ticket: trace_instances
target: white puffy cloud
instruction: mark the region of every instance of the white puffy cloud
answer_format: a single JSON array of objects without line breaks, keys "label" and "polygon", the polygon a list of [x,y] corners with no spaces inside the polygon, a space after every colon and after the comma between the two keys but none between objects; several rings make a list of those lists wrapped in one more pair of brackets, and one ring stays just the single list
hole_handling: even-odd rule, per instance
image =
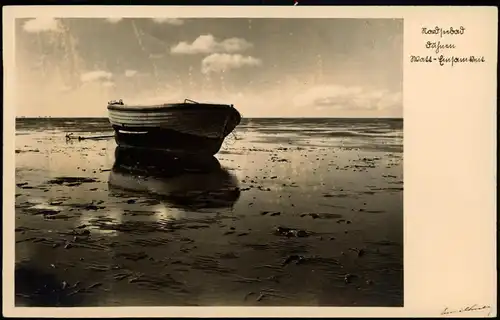
[{"label": "white puffy cloud", "polygon": [[294,105],[300,107],[314,107],[320,109],[328,108],[344,110],[382,110],[400,108],[402,103],[402,94],[399,92],[391,92],[387,90],[366,89],[359,87],[354,87],[335,85],[325,85],[314,87],[296,95],[293,100]]},{"label": "white puffy cloud", "polygon": [[240,52],[252,47],[252,44],[244,39],[240,38],[231,38],[223,40],[219,42],[212,35],[208,34],[209,35],[201,35],[190,44],[187,42],[181,42],[171,48],[171,53],[176,54],[182,54],[217,53],[221,53],[225,52],[230,53]]},{"label": "white puffy cloud", "polygon": [[115,24],[121,21],[124,18],[116,17],[109,17],[111,18],[106,18],[107,21],[111,23]]},{"label": "white puffy cloud", "polygon": [[215,53],[205,57],[202,61],[202,73],[206,74],[211,73],[218,73],[227,71],[247,66],[258,66],[262,64],[261,60],[250,56],[243,56],[239,54],[226,54]]},{"label": "white puffy cloud", "polygon": [[109,80],[113,77],[112,73],[101,70],[94,70],[96,71],[92,71],[81,74],[80,79],[83,82],[90,82],[104,80]]},{"label": "white puffy cloud", "polygon": [[152,18],[152,19],[155,23],[162,24],[168,24],[177,26],[182,25],[184,24],[184,20],[176,18],[161,18],[157,17],[159,18]]},{"label": "white puffy cloud", "polygon": [[137,73],[137,71],[135,70],[126,70],[125,72],[125,76],[128,77],[132,77],[136,75]]},{"label": "white puffy cloud", "polygon": [[28,20],[23,24],[23,29],[27,32],[33,33],[44,32],[48,31],[51,32],[56,32],[61,31],[61,27],[60,23],[57,19],[48,17],[45,17],[41,18],[36,18]]}]

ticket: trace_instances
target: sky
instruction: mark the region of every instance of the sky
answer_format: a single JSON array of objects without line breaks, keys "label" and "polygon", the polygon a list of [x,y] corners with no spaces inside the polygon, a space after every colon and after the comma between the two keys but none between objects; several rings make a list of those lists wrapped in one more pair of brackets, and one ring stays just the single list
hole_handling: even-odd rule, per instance
[{"label": "sky", "polygon": [[106,117],[107,101],[123,99],[124,103],[141,105],[180,102],[186,98],[201,102],[232,104],[246,117],[402,117],[403,43],[403,19],[371,19],[213,18],[179,19],[175,18],[45,18],[16,19],[16,115],[28,117],[44,116],[55,117]]}]

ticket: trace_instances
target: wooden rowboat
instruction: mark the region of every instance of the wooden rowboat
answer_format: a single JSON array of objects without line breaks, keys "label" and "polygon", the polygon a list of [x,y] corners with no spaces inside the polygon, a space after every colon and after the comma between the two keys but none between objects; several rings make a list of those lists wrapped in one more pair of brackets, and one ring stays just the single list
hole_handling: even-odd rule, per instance
[{"label": "wooden rowboat", "polygon": [[109,102],[108,107],[109,120],[115,132],[115,140],[119,146],[126,147],[159,150],[174,154],[189,155],[199,154],[206,155],[215,155],[220,149],[225,138],[234,130],[241,120],[241,114],[231,105],[198,103],[188,99],[181,103],[145,106],[125,105],[121,100]]}]

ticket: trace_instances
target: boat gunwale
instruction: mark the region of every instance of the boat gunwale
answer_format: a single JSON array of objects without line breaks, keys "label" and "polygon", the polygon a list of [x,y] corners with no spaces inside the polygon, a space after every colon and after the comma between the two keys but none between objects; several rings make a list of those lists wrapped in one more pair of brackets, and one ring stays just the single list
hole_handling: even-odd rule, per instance
[{"label": "boat gunwale", "polygon": [[170,103],[172,104],[150,105],[127,105],[111,104],[107,106],[107,109],[111,111],[136,112],[143,112],[148,111],[152,112],[173,111],[181,111],[185,109],[189,108],[189,110],[206,110],[212,108],[220,110],[222,109],[229,110],[233,109],[234,111],[238,112],[232,105],[224,104],[213,104],[199,103],[195,104],[191,103]]}]

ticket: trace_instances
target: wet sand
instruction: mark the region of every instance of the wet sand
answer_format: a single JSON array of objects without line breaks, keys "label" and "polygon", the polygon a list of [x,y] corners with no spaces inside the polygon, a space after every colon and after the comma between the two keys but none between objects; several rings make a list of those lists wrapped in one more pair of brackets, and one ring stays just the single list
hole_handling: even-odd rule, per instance
[{"label": "wet sand", "polygon": [[106,120],[18,120],[16,135],[16,306],[359,306],[403,306],[403,175],[402,120],[314,120],[252,119],[244,121],[215,158],[186,160],[166,159],[119,149],[112,139],[88,140],[65,142],[64,135],[69,132],[83,136],[111,134]]}]

